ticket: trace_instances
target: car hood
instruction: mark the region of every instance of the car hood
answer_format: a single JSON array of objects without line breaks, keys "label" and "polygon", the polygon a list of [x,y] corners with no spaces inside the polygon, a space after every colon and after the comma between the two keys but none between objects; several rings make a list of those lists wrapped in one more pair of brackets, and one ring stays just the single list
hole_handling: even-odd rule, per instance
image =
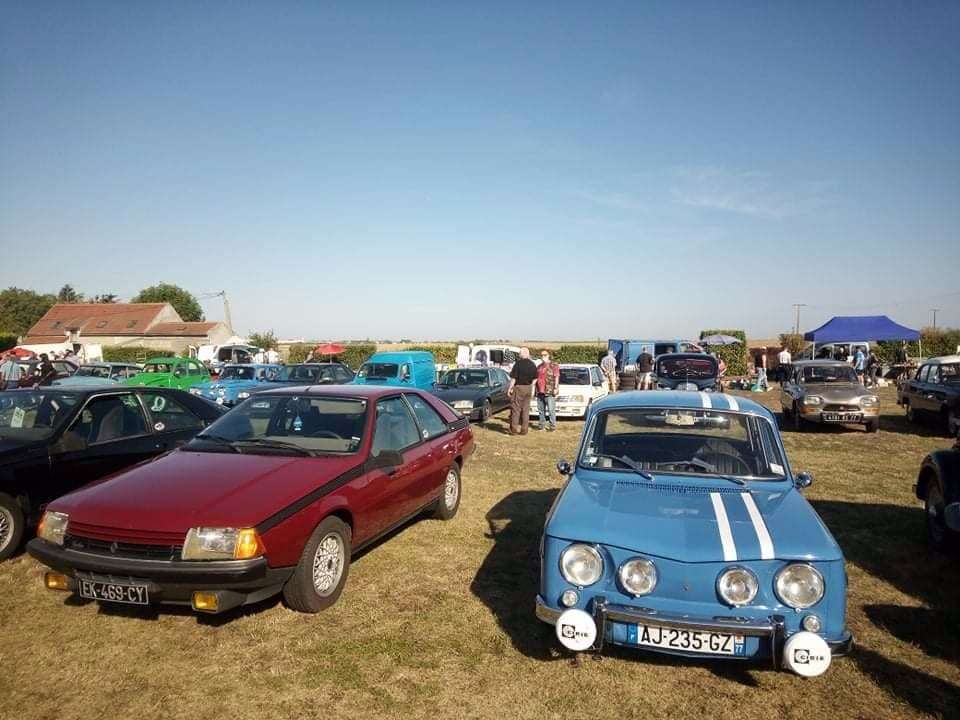
[{"label": "car hood", "polygon": [[56,380],[50,383],[53,386],[70,386],[93,385],[116,385],[119,381],[108,378],[101,378],[89,376],[71,376]]},{"label": "car hood", "polygon": [[461,400],[469,400],[474,401],[479,398],[485,397],[490,393],[490,388],[480,387],[473,387],[475,388],[454,386],[446,387],[434,386],[433,394],[448,403],[450,403]]},{"label": "car hood", "polygon": [[[636,475],[611,472],[578,470],[565,487],[548,521],[546,533],[554,537],[615,546],[643,554],[685,562],[713,562],[771,559],[837,560],[842,558],[841,550],[819,517],[803,496],[787,481],[769,483],[769,488],[757,480],[741,488],[726,482],[701,478],[656,474],[653,482]],[[719,499],[726,514],[734,558],[729,543],[726,553],[720,531],[725,528],[714,506]],[[759,513],[756,523],[743,496],[750,495]],[[764,529],[770,543],[761,545]]]},{"label": "car hood", "polygon": [[137,466],[60,498],[49,506],[54,510],[69,513],[70,521],[110,528],[175,533],[185,533],[190,527],[203,526],[251,527],[359,464],[359,457],[299,457],[178,450]]},{"label": "car hood", "polygon": [[169,387],[171,382],[172,376],[164,373],[141,373],[129,378],[126,382],[127,385],[138,386]]},{"label": "car hood", "polygon": [[870,394],[864,387],[857,384],[847,384],[829,383],[809,384],[804,385],[805,395],[815,395],[820,397],[829,402],[844,403],[850,401],[856,401],[862,396]]}]

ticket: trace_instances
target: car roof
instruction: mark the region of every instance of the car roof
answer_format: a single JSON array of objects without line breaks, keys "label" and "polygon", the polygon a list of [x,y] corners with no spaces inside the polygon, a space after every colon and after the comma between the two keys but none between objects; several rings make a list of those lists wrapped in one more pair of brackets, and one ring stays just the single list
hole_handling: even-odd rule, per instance
[{"label": "car roof", "polygon": [[800,360],[792,363],[793,366],[800,367],[823,366],[838,367],[836,366],[852,367],[847,361],[840,360],[825,359]]},{"label": "car roof", "polygon": [[609,395],[593,404],[592,408],[596,411],[624,408],[653,407],[728,410],[773,418],[771,411],[761,404],[749,398],[722,393],[687,391],[626,391]]},{"label": "car roof", "polygon": [[925,361],[925,364],[935,364],[935,365],[960,363],[960,355],[950,355],[932,358]]},{"label": "car roof", "polygon": [[426,351],[390,351],[386,352],[378,352],[373,354],[366,362],[390,362],[408,360],[424,360],[433,358],[433,353]]},{"label": "car roof", "polygon": [[401,388],[394,386],[351,384],[341,385],[299,385],[291,387],[282,387],[272,388],[256,393],[257,396],[278,395],[288,396],[295,395],[332,396],[348,398],[358,398],[375,400],[382,397],[395,395],[401,392],[417,392],[417,388]]},{"label": "car roof", "polygon": [[153,363],[164,362],[168,363],[177,362],[181,362],[191,360],[195,362],[199,363],[199,361],[193,358],[180,357],[174,356],[160,356],[156,357],[153,357],[146,360],[146,363]]},{"label": "car roof", "polygon": [[682,353],[666,353],[657,357],[658,362],[665,360],[681,358],[686,358],[701,359],[707,357],[713,357],[710,353],[687,352]]}]

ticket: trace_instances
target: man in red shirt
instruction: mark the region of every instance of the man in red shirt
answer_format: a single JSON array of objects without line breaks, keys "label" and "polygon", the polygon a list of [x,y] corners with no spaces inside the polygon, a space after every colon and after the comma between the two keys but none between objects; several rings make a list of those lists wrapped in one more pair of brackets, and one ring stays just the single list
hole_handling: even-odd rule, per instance
[{"label": "man in red shirt", "polygon": [[[536,392],[539,421],[539,430],[555,431],[557,426],[556,411],[556,403],[559,385],[559,378],[560,370],[559,365],[551,360],[548,352],[544,349],[541,353],[541,362],[538,368],[536,384]],[[545,427],[545,417],[549,412],[549,426]]]}]

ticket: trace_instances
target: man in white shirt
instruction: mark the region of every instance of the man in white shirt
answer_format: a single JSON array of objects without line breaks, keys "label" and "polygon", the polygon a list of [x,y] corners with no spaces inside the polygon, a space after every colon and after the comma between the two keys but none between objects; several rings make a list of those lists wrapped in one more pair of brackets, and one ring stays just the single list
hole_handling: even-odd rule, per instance
[{"label": "man in white shirt", "polygon": [[792,356],[788,349],[785,346],[778,355],[778,377],[781,383],[785,381],[788,375],[790,366],[792,362]]}]

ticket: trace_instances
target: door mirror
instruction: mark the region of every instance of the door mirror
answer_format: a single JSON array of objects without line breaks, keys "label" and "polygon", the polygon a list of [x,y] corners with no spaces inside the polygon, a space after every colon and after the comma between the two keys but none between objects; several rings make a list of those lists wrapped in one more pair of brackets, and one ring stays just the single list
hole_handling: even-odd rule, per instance
[{"label": "door mirror", "polygon": [[174,378],[175,377],[181,377],[184,373],[183,369],[181,368],[176,368],[173,373]]},{"label": "door mirror", "polygon": [[403,464],[403,458],[400,452],[392,450],[382,450],[376,455],[371,457],[368,463],[368,469],[382,469],[398,467]]},{"label": "door mirror", "polygon": [[800,472],[795,477],[795,486],[799,489],[805,489],[813,484],[813,475],[807,472]]},{"label": "door mirror", "polygon": [[571,464],[567,461],[561,459],[557,464],[557,470],[561,476],[567,476],[572,475],[573,471]]},{"label": "door mirror", "polygon": [[944,522],[947,528],[954,532],[960,532],[960,502],[955,502],[948,505],[944,508]]}]

